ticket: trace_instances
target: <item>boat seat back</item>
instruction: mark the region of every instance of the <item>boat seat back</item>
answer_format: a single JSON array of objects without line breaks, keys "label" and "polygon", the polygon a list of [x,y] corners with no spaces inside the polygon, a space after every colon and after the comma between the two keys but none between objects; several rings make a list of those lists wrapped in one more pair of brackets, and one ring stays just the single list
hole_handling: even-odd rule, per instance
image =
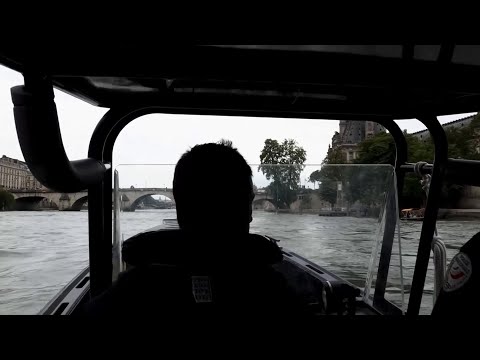
[{"label": "boat seat back", "polygon": [[281,262],[284,256],[275,241],[267,237],[252,234],[239,238],[224,237],[221,242],[196,239],[187,236],[180,230],[162,230],[140,234],[124,242],[122,250],[123,259],[130,267],[105,294],[94,300],[87,312],[91,314],[118,313],[135,315],[142,314],[156,314],[164,316],[177,316],[219,311],[258,317],[286,315],[290,312],[300,311],[299,301],[289,288],[285,279],[272,265]]},{"label": "boat seat back", "polygon": [[238,236],[227,234],[217,239],[211,239],[189,235],[179,229],[169,229],[141,233],[125,241],[122,246],[122,259],[128,266],[135,266],[157,264],[180,265],[205,264],[209,263],[215,265],[239,262],[258,265],[270,265],[283,261],[283,255],[275,240],[269,237],[255,234],[249,234]]}]

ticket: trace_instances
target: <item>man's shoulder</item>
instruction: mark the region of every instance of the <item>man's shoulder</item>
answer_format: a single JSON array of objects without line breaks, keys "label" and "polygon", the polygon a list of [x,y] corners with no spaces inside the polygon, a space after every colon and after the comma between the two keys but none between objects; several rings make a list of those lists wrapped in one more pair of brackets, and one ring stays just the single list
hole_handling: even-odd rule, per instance
[{"label": "man's shoulder", "polygon": [[249,234],[249,238],[248,245],[251,246],[251,250],[257,254],[259,258],[263,258],[266,262],[270,264],[274,264],[280,262],[283,258],[283,254],[281,249],[278,244],[279,240],[276,239],[268,235],[258,234]]}]

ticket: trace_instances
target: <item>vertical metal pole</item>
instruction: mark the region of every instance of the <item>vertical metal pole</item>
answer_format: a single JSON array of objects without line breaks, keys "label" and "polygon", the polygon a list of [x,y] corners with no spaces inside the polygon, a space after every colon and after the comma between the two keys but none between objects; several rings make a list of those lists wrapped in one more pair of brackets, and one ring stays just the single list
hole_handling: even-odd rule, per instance
[{"label": "vertical metal pole", "polygon": [[439,206],[442,186],[442,181],[445,174],[448,160],[448,144],[445,132],[441,125],[435,116],[429,115],[418,119],[427,126],[433,140],[435,148],[435,155],[428,198],[426,204],[420,239],[413,278],[410,297],[407,312],[408,317],[418,315],[420,309],[428,263],[430,258],[431,246],[435,229]]},{"label": "vertical metal pole", "polygon": [[[384,298],[389,270],[393,243],[395,236],[396,224],[398,217],[395,204],[396,199],[395,194],[389,192],[386,207],[386,219],[383,239],[376,279],[374,297],[374,305],[380,305],[385,301]],[[400,195],[403,188],[403,174],[400,170],[400,166],[406,162],[407,158],[407,143],[403,133],[396,123],[392,120],[383,122],[382,125],[389,130],[395,141],[396,151],[396,156],[395,167],[397,178],[397,190]]]}]

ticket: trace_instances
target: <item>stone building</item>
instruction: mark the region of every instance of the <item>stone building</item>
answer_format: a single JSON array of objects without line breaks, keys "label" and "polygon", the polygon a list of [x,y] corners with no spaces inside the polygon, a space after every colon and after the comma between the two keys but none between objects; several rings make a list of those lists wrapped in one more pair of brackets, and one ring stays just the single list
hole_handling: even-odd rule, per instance
[{"label": "stone building", "polygon": [[45,189],[35,177],[33,176],[25,162],[15,159],[3,155],[0,159],[0,188],[3,188],[7,190],[38,190]]},{"label": "stone building", "polygon": [[359,157],[359,143],[381,132],[385,132],[385,128],[376,122],[368,121],[352,121],[340,120],[339,131],[335,133],[332,139],[332,149],[340,148],[345,155],[346,160],[350,163]]}]

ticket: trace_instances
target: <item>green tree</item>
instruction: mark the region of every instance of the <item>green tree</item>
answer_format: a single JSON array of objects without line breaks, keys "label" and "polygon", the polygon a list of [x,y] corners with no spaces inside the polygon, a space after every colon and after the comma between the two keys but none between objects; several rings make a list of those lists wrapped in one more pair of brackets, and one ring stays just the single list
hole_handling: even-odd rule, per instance
[{"label": "green tree", "polygon": [[393,139],[391,135],[386,133],[380,133],[375,136],[371,138],[365,140],[359,144],[359,158],[355,159],[355,163],[366,164],[388,164],[395,165],[395,144]]},{"label": "green tree", "polygon": [[337,182],[330,180],[324,180],[323,182],[322,180],[317,191],[320,198],[329,203],[333,209],[337,199]]},{"label": "green tree", "polygon": [[267,187],[269,192],[275,200],[277,207],[282,208],[288,208],[291,203],[295,201],[297,196],[296,192],[300,181],[300,175],[304,167],[304,163],[306,159],[306,151],[301,147],[292,139],[286,139],[280,143],[276,140],[270,139],[266,139],[263,149],[260,156],[260,160],[261,164],[258,169],[265,175],[268,180],[273,180]]},{"label": "green tree", "polygon": [[[469,126],[461,127],[450,127],[445,130],[448,143],[448,157],[473,160],[480,160],[480,114],[477,114],[472,121]],[[370,139],[366,140],[359,145],[360,156],[355,162],[362,163],[378,164],[383,163],[394,164],[395,158],[395,147],[393,139],[389,134],[381,133]],[[408,149],[408,158],[409,162],[425,161],[431,163],[434,161],[434,144],[430,137],[424,139],[420,139],[414,135],[405,133]],[[405,177],[402,202],[405,207],[417,207],[424,206],[425,202],[425,194],[421,187],[419,178],[412,174],[407,174]],[[441,206],[448,207],[455,207],[457,202],[463,197],[464,186],[444,182],[442,190],[442,195]]]},{"label": "green tree", "polygon": [[320,170],[315,170],[315,171],[311,173],[308,179],[308,181],[314,184],[314,185],[318,183],[319,186],[321,182],[321,175]]},{"label": "green tree", "polygon": [[321,181],[326,182],[324,181],[344,182],[347,180],[348,172],[344,166],[325,166],[328,165],[338,165],[347,163],[346,154],[339,148],[334,149],[329,147],[326,157],[322,162],[322,167],[320,170],[320,177]]},{"label": "green tree", "polygon": [[337,190],[338,182],[344,182],[346,179],[345,167],[333,166],[327,166],[334,164],[346,164],[346,157],[344,152],[339,148],[332,148],[329,146],[326,157],[322,162],[322,166],[320,170],[316,170],[310,174],[309,181],[314,183],[318,182],[319,185],[316,191],[321,199],[329,203],[333,209],[337,199]]},{"label": "green tree", "polygon": [[15,202],[14,196],[10,193],[4,189],[0,189],[0,211],[8,210],[12,210],[14,206]]},{"label": "green tree", "polygon": [[376,207],[384,201],[384,196],[389,187],[392,183],[393,168],[390,166],[380,166],[368,167],[358,166],[346,168],[347,175],[344,177],[348,178],[344,191],[346,200],[351,204],[355,203],[357,201],[369,208]]},{"label": "green tree", "polygon": [[[327,155],[323,161],[321,170],[311,173],[310,181],[320,181],[319,194],[322,199],[332,204],[337,201],[337,187],[340,182],[342,185],[342,197],[345,202],[342,205],[348,206],[358,201],[369,207],[375,207],[382,202],[388,181],[391,181],[392,168],[380,166],[376,168],[368,168],[357,166],[337,166],[347,163],[345,153],[340,147],[335,148],[329,148]],[[359,149],[360,157],[354,162],[360,164],[370,163],[373,164],[394,164],[395,160],[395,145],[392,137],[389,134],[381,133],[374,137],[367,139],[359,144]]]},{"label": "green tree", "polygon": [[[321,182],[319,189],[320,196],[327,201],[332,201],[337,198],[334,197],[336,182],[340,181],[344,186],[343,190],[347,201],[352,203],[358,200],[365,204],[378,202],[380,191],[385,185],[380,181],[387,178],[377,173],[383,168],[374,169],[356,169],[341,167],[332,167],[323,165],[342,164],[346,163],[345,155],[341,148],[329,148],[328,153],[322,164],[322,169],[311,174],[310,181],[315,182]],[[480,113],[474,117],[469,126],[447,128],[445,131],[448,143],[448,157],[475,160],[480,160]],[[373,137],[365,140],[359,144],[359,156],[354,162],[360,164],[387,164],[394,165],[396,153],[394,140],[389,133],[379,133]],[[430,137],[421,139],[404,131],[408,148],[408,161],[414,163],[419,161],[434,162],[434,144]],[[401,207],[420,207],[425,205],[426,196],[420,184],[420,179],[412,173],[406,173],[401,201]],[[464,186],[444,182],[442,190],[441,206],[448,207],[455,207],[457,202],[464,194]],[[378,176],[375,180],[376,172]]]},{"label": "green tree", "polygon": [[330,145],[325,158],[322,162],[322,164],[343,164],[347,163],[346,158],[346,154],[339,148],[331,148]]}]

